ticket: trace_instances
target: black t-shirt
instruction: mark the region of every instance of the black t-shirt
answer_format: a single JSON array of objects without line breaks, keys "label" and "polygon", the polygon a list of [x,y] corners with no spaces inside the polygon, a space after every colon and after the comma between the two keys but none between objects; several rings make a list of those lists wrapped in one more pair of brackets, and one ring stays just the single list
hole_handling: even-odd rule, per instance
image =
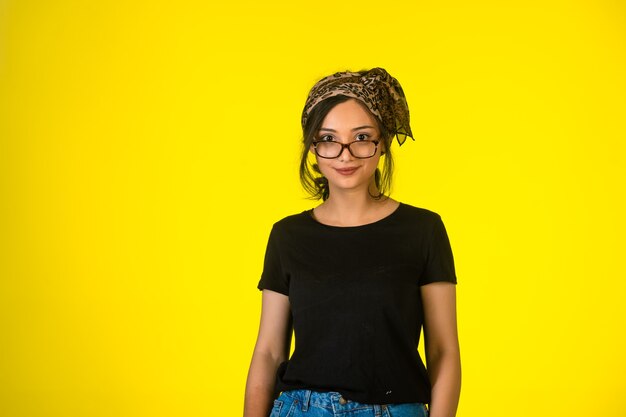
[{"label": "black t-shirt", "polygon": [[295,349],[289,360],[280,364],[277,373],[276,392],[294,389],[308,389],[320,391],[339,391],[346,399],[369,404],[383,404],[413,402],[429,403],[431,388],[426,370],[417,349],[424,317],[419,286],[438,281],[446,281],[457,284],[452,251],[444,225],[438,213],[401,203],[397,209],[386,217],[373,223],[349,227],[328,226],[315,220],[311,209],[284,218],[273,225],[267,246],[263,272],[257,288],[275,291],[289,296],[295,336]]}]

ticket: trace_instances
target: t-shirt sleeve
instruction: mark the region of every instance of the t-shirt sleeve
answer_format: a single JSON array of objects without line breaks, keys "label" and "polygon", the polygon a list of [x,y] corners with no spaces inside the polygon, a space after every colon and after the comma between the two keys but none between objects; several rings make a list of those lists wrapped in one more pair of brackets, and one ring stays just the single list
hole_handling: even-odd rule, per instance
[{"label": "t-shirt sleeve", "polygon": [[427,240],[426,263],[422,274],[420,278],[420,285],[424,285],[429,283],[442,281],[457,284],[453,254],[447,233],[443,222],[439,214],[437,215],[434,222],[430,239]]},{"label": "t-shirt sleeve", "polygon": [[281,261],[280,250],[278,239],[278,231],[275,225],[271,230],[266,249],[263,269],[260,280],[257,286],[259,290],[267,289],[288,295],[289,284],[287,275],[286,275]]}]

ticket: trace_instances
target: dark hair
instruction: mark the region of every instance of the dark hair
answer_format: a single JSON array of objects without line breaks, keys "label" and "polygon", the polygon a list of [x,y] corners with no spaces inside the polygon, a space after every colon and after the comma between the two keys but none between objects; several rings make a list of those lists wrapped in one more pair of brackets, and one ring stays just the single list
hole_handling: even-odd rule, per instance
[{"label": "dark hair", "polygon": [[[300,181],[304,189],[311,195],[311,199],[321,199],[325,201],[329,196],[329,191],[328,181],[322,174],[316,163],[311,163],[308,157],[310,148],[317,135],[324,119],[331,109],[337,105],[354,98],[344,95],[337,95],[326,99],[317,104],[310,112],[303,130],[302,149],[299,172]],[[381,134],[380,139],[383,145],[383,169],[376,168],[375,174],[375,183],[379,193],[378,195],[372,197],[379,199],[389,192],[391,188],[393,165],[393,160],[390,148],[393,136],[392,133],[387,131],[379,120],[372,114],[377,123],[379,130]],[[369,112],[365,104],[361,106]]]}]

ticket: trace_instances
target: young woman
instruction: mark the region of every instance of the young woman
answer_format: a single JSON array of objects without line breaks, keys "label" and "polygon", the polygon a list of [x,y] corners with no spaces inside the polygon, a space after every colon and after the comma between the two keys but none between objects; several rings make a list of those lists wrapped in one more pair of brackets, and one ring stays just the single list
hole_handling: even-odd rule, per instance
[{"label": "young woman", "polygon": [[[460,392],[461,374],[456,319],[456,277],[452,252],[444,225],[438,213],[396,201],[388,196],[393,165],[391,146],[394,137],[402,144],[411,134],[408,106],[400,84],[381,67],[366,71],[337,73],[319,80],[310,91],[302,116],[303,138],[300,178],[306,190],[323,202],[315,208],[285,218],[275,223],[270,234],[265,256],[264,267],[258,287],[262,292],[262,308],[259,332],[248,375],[243,417],[357,417],[455,417]],[[422,325],[424,331],[427,370],[417,350]],[[292,329],[295,333],[295,351],[289,357]]]}]

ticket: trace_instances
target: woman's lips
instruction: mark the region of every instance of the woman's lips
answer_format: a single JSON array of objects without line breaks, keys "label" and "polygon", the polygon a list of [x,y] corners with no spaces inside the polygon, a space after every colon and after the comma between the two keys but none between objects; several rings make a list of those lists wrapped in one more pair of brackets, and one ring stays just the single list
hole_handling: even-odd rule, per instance
[{"label": "woman's lips", "polygon": [[355,172],[358,168],[359,167],[355,167],[353,168],[344,168],[340,169],[336,168],[335,169],[339,174],[344,175],[350,175]]}]

